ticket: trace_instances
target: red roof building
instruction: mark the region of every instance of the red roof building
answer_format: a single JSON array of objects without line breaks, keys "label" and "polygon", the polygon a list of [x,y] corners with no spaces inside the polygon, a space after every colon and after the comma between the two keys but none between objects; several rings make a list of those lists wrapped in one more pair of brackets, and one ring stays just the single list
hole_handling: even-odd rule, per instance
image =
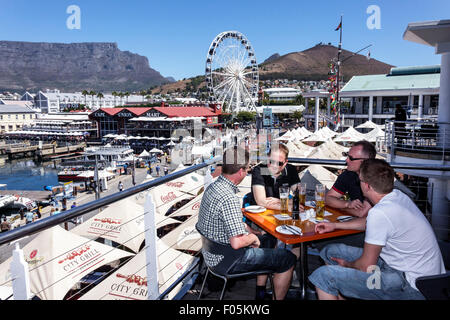
[{"label": "red roof building", "polygon": [[[101,137],[109,133],[120,134],[132,132],[133,135],[168,136],[162,131],[170,126],[171,130],[177,127],[176,121],[171,122],[163,121],[160,122],[156,121],[147,122],[143,121],[128,121],[131,119],[142,118],[140,119],[174,118],[186,118],[186,120],[192,120],[192,117],[200,117],[205,125],[215,126],[218,125],[218,116],[221,115],[221,109],[214,105],[209,107],[203,106],[165,106],[163,102],[162,107],[134,107],[112,108],[102,108],[90,114],[89,118],[97,122],[98,136]],[[145,132],[137,129],[149,129]],[[184,121],[181,119],[176,119],[179,121]]]}]

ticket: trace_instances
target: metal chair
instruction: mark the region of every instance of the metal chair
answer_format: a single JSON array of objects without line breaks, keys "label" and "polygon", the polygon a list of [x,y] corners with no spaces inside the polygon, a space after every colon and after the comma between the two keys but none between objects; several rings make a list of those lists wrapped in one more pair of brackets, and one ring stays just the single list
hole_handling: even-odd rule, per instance
[{"label": "metal chair", "polygon": [[[448,271],[445,274],[436,275],[420,277],[416,279],[416,286],[418,289],[424,296],[428,300],[450,300],[450,271]],[[445,267],[448,270],[450,269],[450,243],[442,241],[438,241],[443,258]]]},{"label": "metal chair", "polygon": [[259,275],[268,273],[272,290],[272,295],[274,300],[276,299],[271,270],[261,270],[242,273],[228,273],[233,267],[238,259],[244,254],[246,249],[242,248],[237,250],[233,249],[230,244],[223,244],[212,240],[204,236],[199,231],[202,241],[202,255],[204,250],[210,254],[221,255],[224,257],[218,265],[214,266],[208,265],[207,260],[203,257],[207,269],[198,298],[198,300],[201,298],[206,281],[209,274],[210,273],[224,280],[224,284],[219,299],[223,300],[224,295],[228,280],[242,277]]}]

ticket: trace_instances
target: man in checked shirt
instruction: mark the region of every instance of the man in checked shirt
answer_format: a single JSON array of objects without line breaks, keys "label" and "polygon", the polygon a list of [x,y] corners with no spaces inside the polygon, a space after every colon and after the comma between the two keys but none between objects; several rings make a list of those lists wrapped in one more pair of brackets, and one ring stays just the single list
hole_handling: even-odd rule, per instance
[{"label": "man in checked shirt", "polygon": [[[239,147],[234,147],[225,151],[223,156],[222,175],[205,190],[199,210],[197,229],[206,237],[217,242],[228,244],[235,250],[246,248],[231,271],[237,273],[254,271],[262,269],[271,269],[274,274],[274,286],[276,299],[283,300],[289,288],[296,260],[296,256],[286,249],[261,248],[258,232],[254,231],[243,222],[243,216],[239,199],[236,195],[238,191],[237,185],[244,179],[249,169],[249,152]],[[203,254],[209,265],[217,265],[222,262],[223,256],[210,254],[204,250]]]}]

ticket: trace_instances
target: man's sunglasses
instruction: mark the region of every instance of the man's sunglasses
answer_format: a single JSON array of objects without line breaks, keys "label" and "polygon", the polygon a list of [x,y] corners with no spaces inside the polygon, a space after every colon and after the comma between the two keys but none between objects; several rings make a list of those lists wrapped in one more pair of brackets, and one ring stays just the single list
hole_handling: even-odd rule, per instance
[{"label": "man's sunglasses", "polygon": [[365,160],[368,158],[355,158],[348,154],[348,152],[342,152],[342,155],[349,158],[351,162],[352,161],[361,160]]},{"label": "man's sunglasses", "polygon": [[268,162],[272,165],[275,165],[279,167],[283,166],[285,162],[281,161],[268,160],[270,161]]}]

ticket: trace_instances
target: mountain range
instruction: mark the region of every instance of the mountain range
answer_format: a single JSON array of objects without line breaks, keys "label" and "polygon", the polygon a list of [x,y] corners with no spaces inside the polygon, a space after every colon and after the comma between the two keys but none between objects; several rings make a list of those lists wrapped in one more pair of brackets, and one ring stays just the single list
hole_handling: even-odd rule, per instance
[{"label": "mountain range", "polygon": [[3,91],[34,92],[48,88],[52,89],[56,88],[68,92],[80,91],[85,89],[89,90],[109,92],[114,91],[136,91],[146,89],[153,86],[173,82],[174,78],[165,78],[160,73],[149,66],[148,58],[128,51],[120,51],[116,43],[91,42],[81,43],[54,43],[10,41],[0,41],[0,90]]}]

